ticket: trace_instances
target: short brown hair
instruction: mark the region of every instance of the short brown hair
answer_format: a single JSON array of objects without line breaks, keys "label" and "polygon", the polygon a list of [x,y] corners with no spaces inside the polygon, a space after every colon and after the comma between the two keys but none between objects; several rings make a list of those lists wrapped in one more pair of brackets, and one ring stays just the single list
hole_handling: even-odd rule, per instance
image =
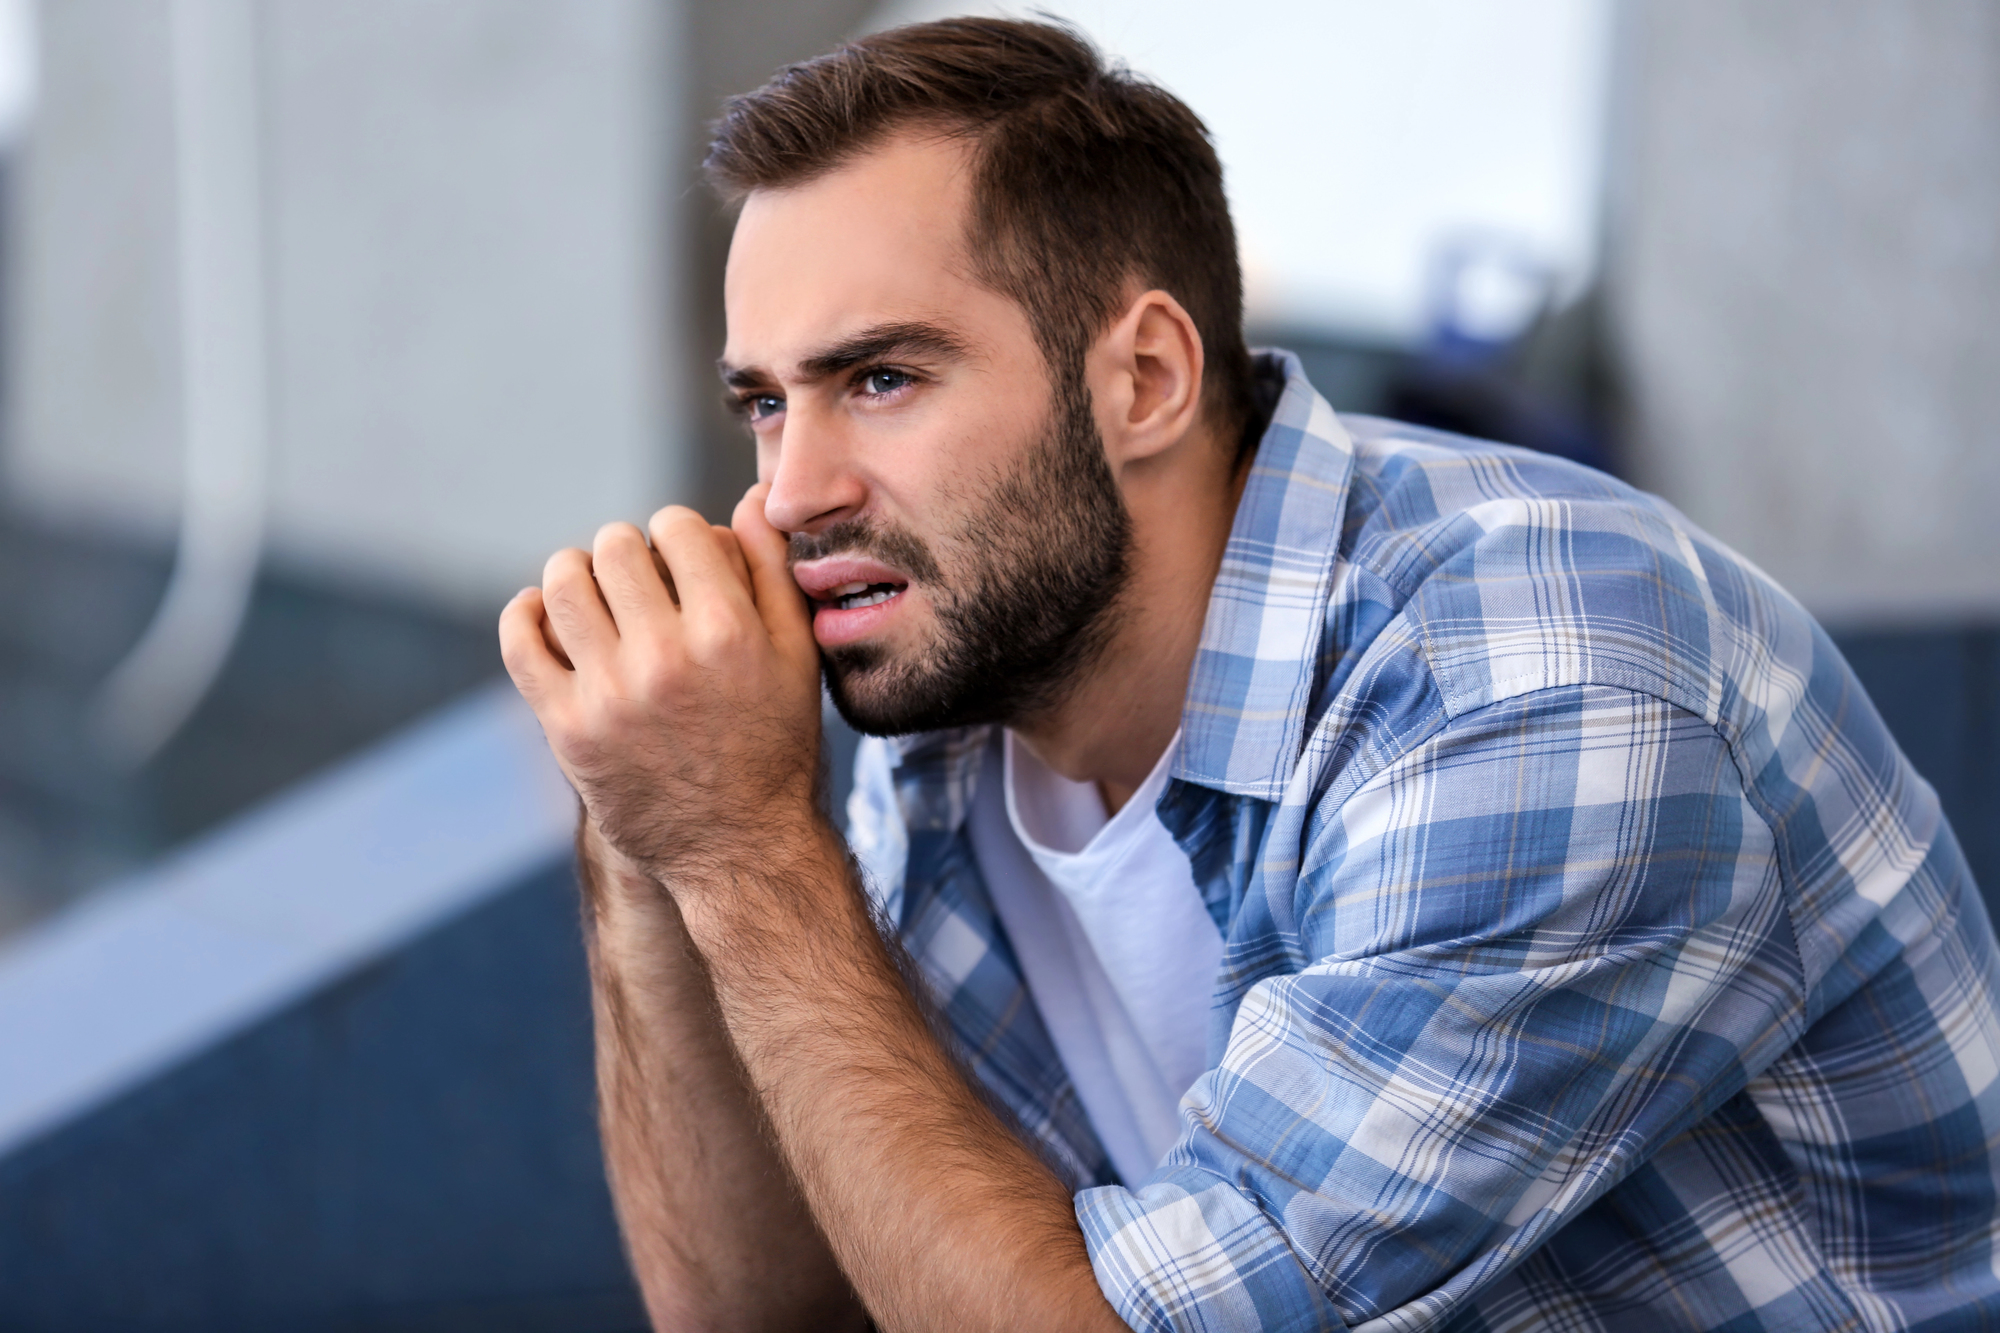
[{"label": "short brown hair", "polygon": [[837,167],[900,128],[928,125],[972,138],[977,153],[968,241],[982,281],[1023,306],[1053,374],[1080,373],[1086,349],[1120,311],[1131,281],[1166,290],[1186,308],[1202,339],[1211,422],[1231,433],[1243,431],[1250,416],[1250,365],[1243,334],[1240,268],[1219,162],[1202,121],[1175,96],[1105,59],[1077,32],[1055,24],[968,17],[905,26],[862,37],[816,59],[784,68],[758,90],[728,100],[702,165],[711,183],[732,202],[757,189],[796,186]]}]

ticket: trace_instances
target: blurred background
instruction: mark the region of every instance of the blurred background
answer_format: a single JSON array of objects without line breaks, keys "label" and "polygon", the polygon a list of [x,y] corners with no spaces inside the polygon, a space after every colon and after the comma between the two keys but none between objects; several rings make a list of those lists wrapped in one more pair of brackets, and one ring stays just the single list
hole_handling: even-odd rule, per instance
[{"label": "blurred background", "polygon": [[[492,618],[553,549],[674,500],[726,515],[754,466],[713,382],[729,218],[697,182],[701,142],[721,98],[863,29],[981,9],[935,0],[0,0],[0,1325],[10,1329],[641,1328],[608,1208],[592,1121],[586,995],[564,845],[571,806],[498,674]],[[1241,234],[1253,341],[1293,347],[1332,402],[1576,457],[1661,493],[1792,589],[1835,635],[1919,771],[1936,787],[1984,887],[2000,884],[2000,8],[1982,0],[1153,0],[1046,4],[1186,99],[1215,132]]]}]

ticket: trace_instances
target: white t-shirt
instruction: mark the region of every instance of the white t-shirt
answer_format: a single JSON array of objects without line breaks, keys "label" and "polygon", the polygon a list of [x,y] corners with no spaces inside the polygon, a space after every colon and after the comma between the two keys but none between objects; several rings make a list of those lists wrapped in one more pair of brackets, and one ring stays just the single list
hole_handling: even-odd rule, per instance
[{"label": "white t-shirt", "polygon": [[1179,742],[1178,733],[1144,784],[1115,816],[1109,817],[1095,784],[1072,782],[1050,770],[1008,731],[989,749],[968,824],[973,849],[1032,996],[1098,1137],[1123,1180],[1133,1184],[1152,1172],[1179,1135],[1178,1103],[1206,1067],[1205,1042],[1210,998],[1221,958],[1222,938],[1194,883],[1189,861],[1155,813]]}]

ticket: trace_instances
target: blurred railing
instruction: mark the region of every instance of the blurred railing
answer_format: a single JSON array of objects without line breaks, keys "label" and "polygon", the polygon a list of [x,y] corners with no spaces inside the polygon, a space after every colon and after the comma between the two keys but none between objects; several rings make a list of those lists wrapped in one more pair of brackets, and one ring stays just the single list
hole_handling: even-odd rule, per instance
[{"label": "blurred railing", "polygon": [[574,806],[530,716],[506,686],[495,686],[201,839],[142,876],[106,890],[0,945],[0,1328],[35,1329],[395,1328],[632,1329],[643,1325],[615,1232],[593,1123],[587,991],[567,851]]}]

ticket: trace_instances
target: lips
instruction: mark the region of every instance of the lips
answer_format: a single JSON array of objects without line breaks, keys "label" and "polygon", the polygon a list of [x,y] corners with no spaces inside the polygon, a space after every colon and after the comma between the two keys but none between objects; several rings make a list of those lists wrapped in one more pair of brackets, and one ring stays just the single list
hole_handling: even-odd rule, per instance
[{"label": "lips", "polygon": [[905,574],[881,562],[858,556],[836,556],[795,564],[791,571],[796,582],[814,603],[814,634],[822,647],[830,648],[860,639],[881,629],[899,607],[911,582]]},{"label": "lips", "polygon": [[804,592],[816,603],[839,605],[870,596],[872,590],[884,590],[892,594],[907,588],[910,580],[898,570],[871,559],[854,556],[834,556],[798,563],[792,567],[793,577]]}]

